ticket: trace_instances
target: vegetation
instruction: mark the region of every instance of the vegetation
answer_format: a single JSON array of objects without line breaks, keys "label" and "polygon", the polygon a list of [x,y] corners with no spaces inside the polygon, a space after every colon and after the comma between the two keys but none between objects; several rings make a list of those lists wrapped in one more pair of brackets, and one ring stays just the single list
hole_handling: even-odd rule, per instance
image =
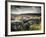
[{"label": "vegetation", "polygon": [[[37,17],[35,17],[31,19],[29,19],[29,17],[25,19],[24,20],[22,16],[20,17],[21,16],[17,16],[15,22],[11,22],[11,31],[28,31],[37,30],[41,30],[41,19],[40,18],[34,19]],[[24,16],[24,18],[25,18],[25,17]],[[31,17],[30,16],[30,18],[31,18]]]}]

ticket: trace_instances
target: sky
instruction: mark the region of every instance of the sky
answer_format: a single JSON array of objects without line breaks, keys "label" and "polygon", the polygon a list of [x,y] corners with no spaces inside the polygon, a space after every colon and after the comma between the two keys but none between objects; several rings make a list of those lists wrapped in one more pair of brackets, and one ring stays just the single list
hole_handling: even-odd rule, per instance
[{"label": "sky", "polygon": [[12,5],[11,8],[11,14],[21,14],[32,13],[41,13],[41,7],[39,6],[18,6]]}]

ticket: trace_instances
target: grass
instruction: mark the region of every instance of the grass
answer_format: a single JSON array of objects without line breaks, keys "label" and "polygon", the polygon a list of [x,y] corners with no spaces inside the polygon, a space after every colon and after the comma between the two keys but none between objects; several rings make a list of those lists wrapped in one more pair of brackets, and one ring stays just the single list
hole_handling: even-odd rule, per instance
[{"label": "grass", "polygon": [[32,25],[31,25],[29,30],[41,30],[41,24],[34,24]]},{"label": "grass", "polygon": [[24,30],[21,26],[21,31],[28,31],[37,30],[41,30],[41,24],[33,24],[32,26],[31,24],[29,30]]}]

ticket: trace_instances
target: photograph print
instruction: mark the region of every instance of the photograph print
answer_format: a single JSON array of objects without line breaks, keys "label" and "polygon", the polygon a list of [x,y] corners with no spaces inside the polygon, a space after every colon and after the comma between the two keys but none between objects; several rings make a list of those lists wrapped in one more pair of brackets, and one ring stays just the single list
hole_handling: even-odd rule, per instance
[{"label": "photograph print", "polygon": [[7,26],[8,34],[6,35],[20,35],[23,34],[21,35],[26,34],[35,34],[44,33],[44,4],[31,3],[27,3],[17,2],[8,2],[8,7],[7,5],[8,13],[8,25],[7,23],[8,28]]},{"label": "photograph print", "polygon": [[[41,7],[40,6],[36,7],[38,6],[16,6],[12,5],[11,8],[11,31],[28,31],[32,30],[30,31],[35,30],[40,30],[41,28]],[[30,13],[31,12],[33,13]]]}]

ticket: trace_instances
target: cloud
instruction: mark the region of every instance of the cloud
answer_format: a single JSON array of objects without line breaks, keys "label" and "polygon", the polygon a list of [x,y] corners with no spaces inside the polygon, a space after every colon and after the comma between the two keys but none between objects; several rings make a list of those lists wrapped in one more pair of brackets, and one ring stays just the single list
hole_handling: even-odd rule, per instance
[{"label": "cloud", "polygon": [[38,7],[34,6],[12,6],[11,9],[11,13],[14,14],[21,14],[32,13],[41,13],[41,7],[37,6]]}]

